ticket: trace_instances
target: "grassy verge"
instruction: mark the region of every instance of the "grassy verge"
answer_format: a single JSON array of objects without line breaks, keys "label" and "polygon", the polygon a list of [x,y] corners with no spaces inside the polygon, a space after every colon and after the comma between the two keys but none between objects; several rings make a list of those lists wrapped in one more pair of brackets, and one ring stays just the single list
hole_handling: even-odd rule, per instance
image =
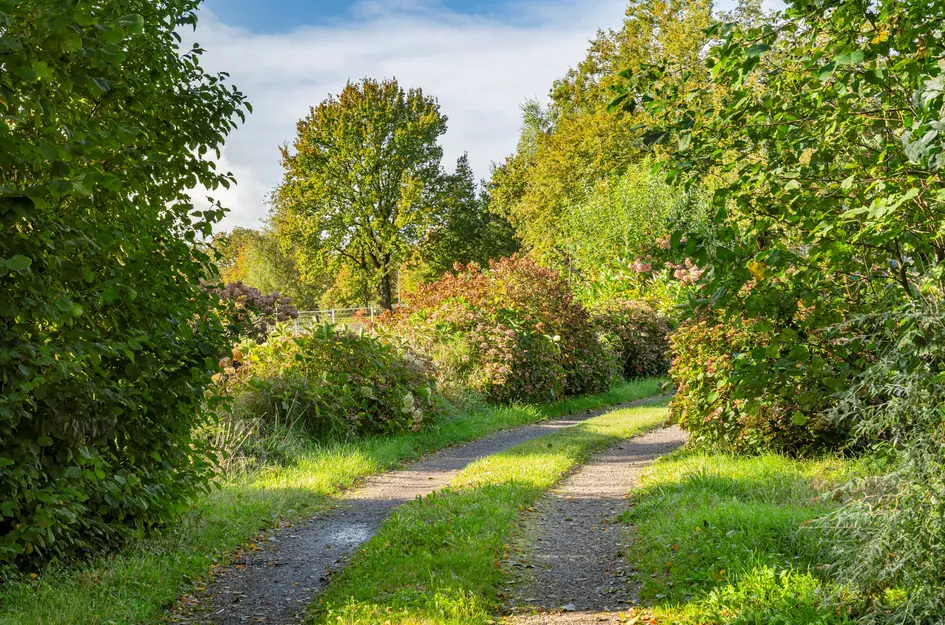
[{"label": "grassy verge", "polygon": [[498,589],[505,578],[499,564],[505,557],[506,545],[519,514],[572,468],[586,460],[591,454],[611,444],[666,422],[665,401],[656,405],[619,410],[588,421],[576,427],[537,439],[474,463],[457,476],[450,488],[400,508],[336,579],[314,605],[311,620],[318,623],[394,623],[465,624],[490,623],[499,607]]},{"label": "grassy verge", "polygon": [[823,546],[815,532],[803,529],[805,523],[828,512],[834,504],[822,494],[854,469],[842,460],[799,461],[775,456],[743,458],[682,451],[657,463],[642,485],[633,495],[633,506],[622,518],[636,527],[636,541],[627,553],[642,585],[640,599],[651,608],[636,615],[638,622],[701,624],[839,625],[849,623],[846,613],[824,601],[828,582],[819,570],[824,560]]},{"label": "grassy verge", "polygon": [[301,519],[330,503],[330,498],[362,479],[452,444],[472,440],[499,430],[655,395],[659,388],[659,380],[645,380],[621,385],[606,394],[573,399],[548,406],[518,406],[481,409],[454,416],[423,432],[376,438],[354,443],[313,445],[289,464],[266,468],[224,486],[196,504],[178,525],[162,535],[137,544],[115,554],[78,567],[50,569],[39,578],[0,585],[0,625],[45,624],[81,625],[154,623],[160,621],[163,613],[193,582],[198,584],[215,568],[226,562],[235,550],[251,541],[262,531],[284,519]]}]

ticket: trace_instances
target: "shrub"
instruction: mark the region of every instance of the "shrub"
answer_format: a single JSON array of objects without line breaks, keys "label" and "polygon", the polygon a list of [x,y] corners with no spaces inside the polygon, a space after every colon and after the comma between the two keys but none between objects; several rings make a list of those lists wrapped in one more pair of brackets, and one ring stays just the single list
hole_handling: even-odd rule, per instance
[{"label": "shrub", "polygon": [[628,379],[646,376],[657,376],[666,374],[670,364],[670,351],[668,337],[671,330],[670,319],[643,301],[617,300],[597,305],[594,310],[594,322],[599,334],[614,350],[618,356],[623,376]]},{"label": "shrub", "polygon": [[392,329],[430,356],[447,386],[456,389],[470,388],[497,402],[557,400],[564,396],[604,391],[610,387],[616,371],[614,358],[597,337],[588,311],[572,297],[569,287],[557,272],[540,267],[532,259],[513,256],[482,269],[477,265],[457,266],[455,274],[448,274],[438,282],[419,288],[407,305],[387,321]]},{"label": "shrub", "polygon": [[842,425],[850,424],[857,445],[871,447],[880,474],[853,480],[836,493],[845,505],[817,525],[827,534],[832,564],[829,570],[841,588],[865,599],[868,606],[860,622],[881,624],[904,623],[925,624],[942,623],[945,618],[945,571],[940,558],[945,549],[945,408],[945,310],[938,298],[905,303],[898,307],[857,318],[845,329],[849,335],[866,335],[877,353],[876,361],[856,377],[830,415]]},{"label": "shrub", "polygon": [[227,343],[213,300],[198,287],[213,264],[193,242],[224,215],[218,204],[195,207],[188,191],[199,183],[212,190],[233,181],[202,156],[216,151],[242,111],[243,97],[218,76],[206,74],[199,65],[200,49],[180,49],[177,26],[195,22],[195,0],[64,2],[60,0],[0,3],[0,171],[0,570],[14,564],[29,569],[97,547],[112,545],[174,518],[212,476],[212,451],[191,432],[204,418],[200,403]]},{"label": "shrub", "polygon": [[[802,411],[801,405],[788,403],[780,393],[761,395],[741,377],[741,360],[751,353],[755,355],[753,367],[762,354],[772,368],[779,367],[780,352],[768,344],[766,334],[760,331],[756,323],[736,318],[726,323],[704,317],[686,322],[670,338],[674,358],[670,373],[676,387],[676,394],[671,404],[671,415],[682,427],[694,434],[696,442],[733,449],[738,452],[756,452],[767,450],[797,454],[833,445],[844,439],[843,430],[822,416],[818,410]],[[799,396],[807,391],[802,383],[794,388]],[[825,396],[820,403],[822,408],[829,398]]]},{"label": "shrub", "polygon": [[399,344],[371,334],[356,334],[326,324],[303,336],[274,336],[265,344],[259,345],[249,341],[234,350],[233,358],[222,363],[225,367],[219,381],[224,393],[232,399],[236,419],[259,418],[270,431],[283,426],[303,429],[311,436],[322,438],[420,429],[439,409],[427,363]]},{"label": "shrub", "polygon": [[247,286],[240,281],[228,283],[223,287],[210,288],[210,292],[219,299],[222,307],[226,312],[229,333],[235,339],[250,338],[259,343],[264,343],[273,329],[280,323],[299,318],[298,310],[292,304],[291,298],[283,296],[279,293],[263,294],[259,289]]}]

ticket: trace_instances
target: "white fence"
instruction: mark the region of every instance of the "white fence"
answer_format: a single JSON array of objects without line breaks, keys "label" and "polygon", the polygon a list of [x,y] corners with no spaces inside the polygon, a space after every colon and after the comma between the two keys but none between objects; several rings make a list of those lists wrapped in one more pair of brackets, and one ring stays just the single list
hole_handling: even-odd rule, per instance
[{"label": "white fence", "polygon": [[378,308],[335,309],[312,311],[300,311],[298,317],[294,322],[294,330],[296,334],[308,333],[312,328],[327,323],[346,326],[350,329],[355,330],[369,326],[382,311]]}]

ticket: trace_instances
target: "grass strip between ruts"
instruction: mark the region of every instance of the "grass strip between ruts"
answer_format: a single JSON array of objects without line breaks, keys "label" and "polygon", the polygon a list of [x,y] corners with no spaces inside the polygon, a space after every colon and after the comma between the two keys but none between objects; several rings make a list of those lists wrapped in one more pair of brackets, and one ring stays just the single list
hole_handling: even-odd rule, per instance
[{"label": "grass strip between ruts", "polygon": [[0,625],[56,625],[150,624],[161,621],[164,611],[194,583],[198,585],[214,568],[226,563],[233,552],[282,519],[303,519],[330,503],[332,497],[363,479],[453,444],[470,441],[498,431],[656,395],[662,381],[653,379],[625,383],[604,394],[575,398],[555,404],[479,408],[442,421],[438,425],[422,432],[378,437],[356,442],[315,444],[287,465],[268,467],[226,484],[194,505],[179,523],[161,535],[130,546],[113,555],[100,557],[83,565],[47,569],[39,578],[0,585]]},{"label": "grass strip between ruts", "polygon": [[668,415],[665,400],[652,405],[618,410],[590,420],[575,427],[536,439],[483,459],[464,469],[447,489],[401,507],[386,522],[378,534],[365,545],[314,604],[310,622],[355,624],[379,623],[470,624],[491,622],[500,606],[498,590],[505,576],[500,565],[506,555],[507,543],[516,526],[518,516],[570,470],[586,461],[592,454],[625,439],[665,423]]}]

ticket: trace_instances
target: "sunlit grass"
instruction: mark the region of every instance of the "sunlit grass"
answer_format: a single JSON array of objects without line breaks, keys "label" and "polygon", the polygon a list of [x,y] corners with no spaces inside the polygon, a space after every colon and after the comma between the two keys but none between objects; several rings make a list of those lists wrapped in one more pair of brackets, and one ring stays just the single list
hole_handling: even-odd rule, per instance
[{"label": "sunlit grass", "polygon": [[635,541],[627,553],[628,562],[637,569],[637,579],[642,583],[641,600],[657,623],[718,624],[838,625],[850,622],[844,609],[828,601],[829,582],[822,568],[827,556],[820,535],[804,526],[812,519],[825,515],[836,504],[824,493],[855,469],[848,461],[829,459],[802,461],[776,456],[744,458],[684,451],[658,462],[632,497],[633,506],[621,519],[635,526]]},{"label": "sunlit grass", "polygon": [[573,468],[586,460],[591,454],[611,444],[667,422],[666,401],[651,406],[619,410],[591,420],[579,426],[524,443],[512,449],[481,460],[466,468],[453,481],[450,488],[400,508],[315,602],[311,620],[316,623],[368,624],[373,623],[474,624],[491,622],[499,607],[498,590],[505,576],[499,564],[506,557],[506,546],[520,513]]},{"label": "sunlit grass", "polygon": [[658,394],[660,380],[645,380],[620,385],[607,394],[578,398],[547,406],[481,407],[441,421],[437,426],[422,432],[352,442],[305,446],[290,464],[265,468],[226,484],[196,504],[177,525],[160,536],[134,544],[116,554],[98,558],[83,566],[51,568],[38,578],[9,583],[0,588],[0,625],[44,624],[83,625],[156,623],[184,591],[206,579],[213,569],[226,563],[233,552],[279,521],[305,518],[330,503],[332,497],[368,476],[384,471],[448,445],[479,438],[492,432]]}]

